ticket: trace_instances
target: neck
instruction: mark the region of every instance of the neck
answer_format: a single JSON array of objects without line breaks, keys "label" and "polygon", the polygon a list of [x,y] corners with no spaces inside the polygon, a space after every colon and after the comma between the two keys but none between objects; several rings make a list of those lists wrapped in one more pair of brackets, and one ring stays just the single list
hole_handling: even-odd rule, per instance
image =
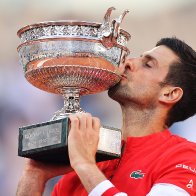
[{"label": "neck", "polygon": [[166,111],[161,109],[153,108],[147,109],[135,107],[131,106],[132,107],[126,107],[122,106],[123,122],[122,128],[123,138],[126,140],[127,137],[140,137],[163,131],[166,127],[164,122],[165,122]]}]

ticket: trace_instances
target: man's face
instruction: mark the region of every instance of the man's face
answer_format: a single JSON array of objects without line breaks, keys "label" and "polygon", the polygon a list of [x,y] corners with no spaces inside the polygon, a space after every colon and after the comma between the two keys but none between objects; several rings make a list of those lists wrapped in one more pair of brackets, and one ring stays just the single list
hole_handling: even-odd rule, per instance
[{"label": "man's face", "polygon": [[163,82],[169,70],[169,66],[173,63],[178,61],[178,57],[174,54],[172,50],[171,50],[165,46],[158,46],[149,51],[143,53],[140,57],[136,58],[132,58],[126,59],[125,63],[119,66],[122,72],[122,78],[120,82],[115,86],[110,89],[108,93],[110,97],[120,103],[125,105],[130,103],[134,103],[140,106],[147,107],[153,107],[158,101],[160,95],[161,89],[161,82]]}]

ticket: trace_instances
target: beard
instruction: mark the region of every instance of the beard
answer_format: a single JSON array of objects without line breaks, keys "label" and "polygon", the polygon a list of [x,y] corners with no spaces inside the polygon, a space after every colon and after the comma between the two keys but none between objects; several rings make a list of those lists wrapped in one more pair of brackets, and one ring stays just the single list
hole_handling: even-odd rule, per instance
[{"label": "beard", "polygon": [[117,92],[119,88],[119,83],[118,83],[115,85],[110,88],[109,87],[108,93],[109,97],[113,99],[114,96],[115,98],[115,95]]},{"label": "beard", "polygon": [[[115,85],[108,90],[108,96],[112,99],[118,102],[120,105],[125,106],[130,106],[140,108],[154,108],[157,98],[158,94],[156,93],[160,91],[152,91],[150,90],[151,88],[148,89],[138,88],[137,89],[132,86],[132,87],[126,85],[122,85],[120,82]],[[160,87],[157,89],[155,90],[159,90]]]},{"label": "beard", "polygon": [[126,100],[129,101],[130,101],[130,95],[128,95],[128,92],[131,92],[125,87],[127,86],[123,86],[119,83],[121,82],[118,83],[114,86],[109,89],[108,92],[108,96],[112,99],[116,101],[121,104],[123,104]]}]

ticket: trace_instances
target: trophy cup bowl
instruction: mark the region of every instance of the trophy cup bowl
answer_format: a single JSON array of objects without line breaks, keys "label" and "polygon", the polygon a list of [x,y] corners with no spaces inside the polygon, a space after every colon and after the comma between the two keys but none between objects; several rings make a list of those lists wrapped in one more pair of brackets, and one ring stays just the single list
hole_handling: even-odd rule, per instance
[{"label": "trophy cup bowl", "polygon": [[[18,30],[18,35],[21,39],[21,43],[18,47],[19,58],[23,68],[25,77],[29,83],[40,89],[51,93],[60,94],[64,97],[64,107],[55,113],[51,120],[47,122],[19,128],[19,147],[18,152],[19,156],[27,157],[43,161],[62,162],[69,164],[69,160],[67,150],[67,138],[69,130],[69,115],[74,113],[83,112],[80,106],[79,100],[82,95],[92,94],[104,91],[108,89],[120,81],[121,77],[118,68],[123,59],[130,53],[126,46],[127,42],[130,38],[130,34],[120,28],[120,24],[128,11],[127,10],[117,19],[110,22],[110,15],[114,7],[108,9],[104,17],[103,23],[71,21],[44,22],[26,26]],[[98,161],[110,159],[120,156],[121,150],[121,132],[114,128],[106,127],[102,127],[100,131],[100,140],[96,157]]]}]

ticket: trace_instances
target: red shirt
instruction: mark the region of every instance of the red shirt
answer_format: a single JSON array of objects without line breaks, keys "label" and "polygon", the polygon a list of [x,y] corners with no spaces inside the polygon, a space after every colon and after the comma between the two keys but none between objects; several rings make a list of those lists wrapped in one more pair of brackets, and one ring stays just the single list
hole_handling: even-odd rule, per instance
[{"label": "red shirt", "polygon": [[[171,134],[168,129],[164,131],[143,137],[129,137],[127,139],[122,157],[119,159],[98,163],[98,165],[108,179],[114,184],[115,188],[114,192],[124,192],[132,196],[144,196],[148,194],[155,183],[166,183],[173,184],[187,191],[192,196],[196,195],[196,144],[188,141],[185,139]],[[56,185],[52,194],[54,196],[68,196],[88,195],[75,172],[71,172],[71,173],[64,175]],[[107,190],[105,195],[112,195]]]}]

